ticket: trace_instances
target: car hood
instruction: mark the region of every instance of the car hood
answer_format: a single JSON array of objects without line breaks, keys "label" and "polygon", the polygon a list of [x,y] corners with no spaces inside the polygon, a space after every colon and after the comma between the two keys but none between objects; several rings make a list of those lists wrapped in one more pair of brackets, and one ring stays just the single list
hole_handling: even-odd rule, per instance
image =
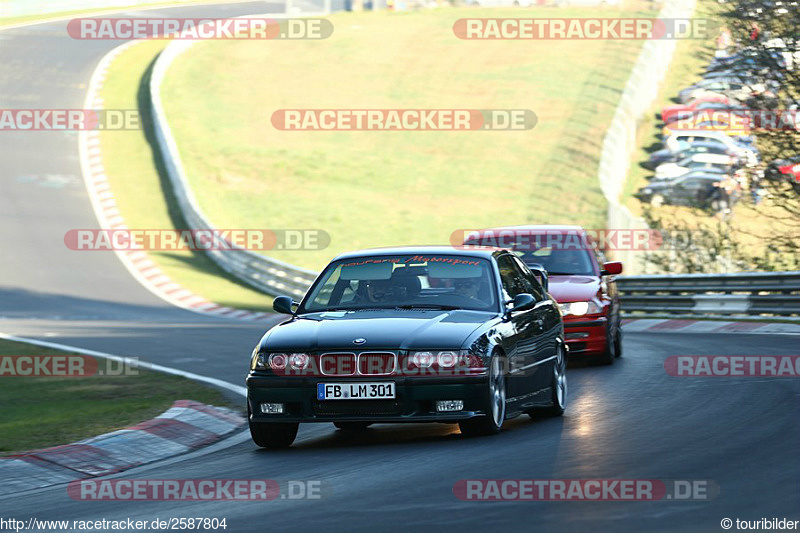
[{"label": "car hood", "polygon": [[588,301],[596,296],[600,287],[600,279],[594,276],[572,275],[553,275],[549,277],[549,283],[548,292],[560,303],[580,301]]},{"label": "car hood", "polygon": [[[485,324],[498,317],[495,313],[462,310],[450,311],[428,310],[366,310],[364,311],[315,313],[285,322],[272,328],[261,341],[261,349],[267,351],[301,351],[395,349],[410,350],[418,349],[435,350],[458,349],[469,339],[472,333]],[[355,344],[355,339],[366,339],[362,344]]]}]

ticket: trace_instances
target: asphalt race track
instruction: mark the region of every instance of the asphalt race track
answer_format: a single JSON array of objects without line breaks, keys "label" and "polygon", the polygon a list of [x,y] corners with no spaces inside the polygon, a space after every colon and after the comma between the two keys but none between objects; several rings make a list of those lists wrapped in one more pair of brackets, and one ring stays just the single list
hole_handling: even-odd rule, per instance
[{"label": "asphalt race track", "polygon": [[[294,448],[278,452],[262,451],[248,440],[223,449],[122,473],[122,478],[321,480],[327,496],[320,500],[278,500],[267,502],[99,502],[71,500],[63,485],[0,500],[0,516],[27,520],[162,519],[188,517],[226,518],[227,531],[425,529],[559,531],[721,531],[721,519],[800,518],[800,381],[787,378],[675,378],[667,375],[662,364],[669,355],[798,355],[798,337],[786,335],[647,333],[626,334],[623,358],[609,368],[574,363],[569,369],[569,407],[563,419],[514,419],[499,436],[463,440],[455,427],[444,425],[374,426],[359,436],[347,435],[327,424],[302,426]],[[53,132],[1,133],[0,247],[5,253],[0,265],[0,332],[130,356],[243,385],[250,350],[261,336],[263,326],[198,315],[170,306],[137,284],[113,253],[76,253],[63,246],[66,230],[98,227],[79,171],[77,134]],[[71,40],[62,21],[0,32],[0,108],[82,108],[87,83],[97,61],[119,42]],[[465,502],[454,497],[453,486],[459,479],[659,479],[706,480],[719,487],[720,495],[708,501],[607,502]],[[251,2],[158,11],[184,17],[227,16],[281,10],[282,5]]]}]

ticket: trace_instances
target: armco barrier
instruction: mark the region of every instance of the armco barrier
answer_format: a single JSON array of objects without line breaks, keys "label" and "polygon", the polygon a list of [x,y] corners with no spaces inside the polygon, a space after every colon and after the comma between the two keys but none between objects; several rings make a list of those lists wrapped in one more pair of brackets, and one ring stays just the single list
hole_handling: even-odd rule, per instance
[{"label": "armco barrier", "polygon": [[[210,229],[214,227],[202,211],[193,194],[188,182],[176,141],[165,115],[161,94],[161,89],[166,73],[173,61],[197,42],[193,40],[176,40],[166,47],[155,63],[150,83],[151,109],[156,140],[171,184],[178,204],[188,229]],[[297,267],[281,261],[263,256],[246,249],[226,251],[210,250],[205,251],[212,261],[229,274],[258,290],[271,295],[287,295],[299,300],[304,295],[316,276],[315,272]],[[282,15],[266,14],[252,17],[277,17]]]},{"label": "armco barrier", "polygon": [[712,317],[724,316],[733,318],[737,316],[760,317],[793,317],[800,322],[800,272],[754,272],[733,274],[651,275],[621,277],[617,279],[623,313],[628,317],[660,315],[664,316],[679,315],[683,316]]}]

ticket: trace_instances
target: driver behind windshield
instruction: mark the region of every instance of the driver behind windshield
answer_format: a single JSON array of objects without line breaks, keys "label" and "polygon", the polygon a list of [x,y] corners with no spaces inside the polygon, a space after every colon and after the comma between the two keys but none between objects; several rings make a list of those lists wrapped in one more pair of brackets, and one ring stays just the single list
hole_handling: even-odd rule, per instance
[{"label": "driver behind windshield", "polygon": [[379,303],[387,301],[391,299],[392,291],[390,280],[365,280],[360,283],[365,287],[361,295],[361,301],[372,303]]},{"label": "driver behind windshield", "polygon": [[477,300],[481,300],[478,295],[479,289],[480,278],[467,278],[465,279],[458,279],[454,281],[455,294]]}]

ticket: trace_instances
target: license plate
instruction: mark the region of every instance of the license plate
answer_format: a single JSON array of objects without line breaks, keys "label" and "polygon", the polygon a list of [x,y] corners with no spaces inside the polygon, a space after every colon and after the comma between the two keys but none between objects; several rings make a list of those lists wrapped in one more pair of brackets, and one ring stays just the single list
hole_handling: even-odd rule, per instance
[{"label": "license plate", "polygon": [[395,399],[395,382],[384,382],[362,383],[318,383],[317,388],[317,400],[358,400],[381,399]]}]

